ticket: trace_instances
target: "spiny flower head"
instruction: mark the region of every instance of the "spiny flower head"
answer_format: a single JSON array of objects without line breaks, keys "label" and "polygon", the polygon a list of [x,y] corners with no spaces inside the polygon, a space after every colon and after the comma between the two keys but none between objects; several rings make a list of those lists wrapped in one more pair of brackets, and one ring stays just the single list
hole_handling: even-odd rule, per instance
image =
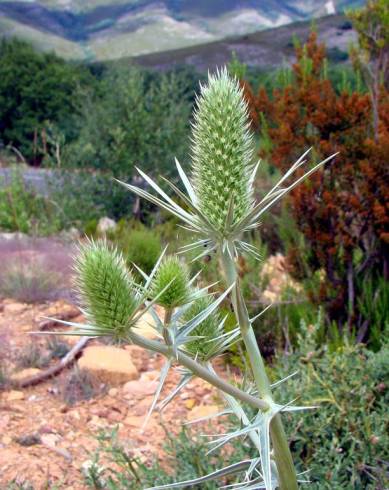
[{"label": "spiny flower head", "polygon": [[253,169],[251,164],[253,156],[253,141],[249,131],[249,124],[247,107],[237,80],[230,77],[225,68],[214,75],[210,75],[208,85],[201,87],[201,93],[197,101],[197,109],[194,117],[192,145],[192,184],[198,200],[198,206],[214,227],[223,234],[231,198],[233,199],[233,223],[237,222],[246,215],[253,205],[253,193],[250,179]]},{"label": "spiny flower head", "polygon": [[[190,335],[194,337],[199,337],[198,339],[194,339],[185,344],[185,350],[194,357],[197,357],[202,360],[207,360],[211,357],[218,345],[218,338],[220,335],[220,329],[221,319],[220,314],[216,311],[214,311],[193,330]],[[210,306],[212,302],[209,297],[203,296],[195,300],[184,314],[181,321],[185,322],[189,321]]]},{"label": "spiny flower head", "polygon": [[151,296],[155,298],[158,296],[157,303],[165,308],[172,308],[186,304],[187,304],[190,299],[191,292],[189,282],[189,273],[185,264],[180,261],[176,256],[167,256],[162,262],[159,267],[151,284]]},{"label": "spiny flower head", "polygon": [[126,333],[131,326],[131,318],[139,306],[136,291],[136,286],[123,258],[122,254],[115,249],[108,246],[105,241],[89,241],[85,244],[81,245],[75,261],[76,285],[81,305],[89,323],[95,331],[96,335],[110,335],[118,339],[125,337]]}]

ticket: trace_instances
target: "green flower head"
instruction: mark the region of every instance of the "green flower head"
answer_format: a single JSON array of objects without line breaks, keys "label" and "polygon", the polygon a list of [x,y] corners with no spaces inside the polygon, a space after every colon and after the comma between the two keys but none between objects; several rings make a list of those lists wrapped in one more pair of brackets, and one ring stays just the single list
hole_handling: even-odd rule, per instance
[{"label": "green flower head", "polygon": [[[260,257],[255,248],[242,237],[245,233],[258,227],[263,214],[267,211],[302,181],[336,155],[331,156],[296,177],[296,173],[306,161],[307,150],[259,201],[255,202],[253,185],[259,164],[252,165],[254,150],[253,139],[249,129],[248,109],[241,89],[237,80],[228,75],[227,68],[209,76],[207,85],[201,87],[201,91],[194,116],[192,140],[192,176],[188,177],[176,159],[176,166],[186,193],[167,179],[164,180],[185,205],[184,208],[171,198],[162,188],[140,169],[139,173],[157,195],[152,194],[143,188],[121,182],[121,184],[137,195],[168,211],[185,223],[185,227],[197,236],[194,242],[183,247],[183,251],[198,251],[197,259],[214,250],[221,249],[232,257],[244,252]],[[296,178],[291,181],[293,174]]]},{"label": "green flower head", "polygon": [[231,199],[233,199],[233,223],[237,222],[245,216],[252,206],[253,202],[253,192],[250,180],[253,169],[251,164],[254,152],[253,140],[249,130],[249,123],[247,106],[237,80],[229,76],[227,70],[223,70],[209,77],[208,85],[201,87],[201,93],[197,101],[197,109],[194,117],[192,145],[192,182],[195,193],[198,199],[199,208],[217,230],[223,233],[229,209]]},{"label": "green flower head", "polygon": [[131,326],[131,319],[139,306],[137,298],[135,284],[131,275],[126,266],[124,258],[116,249],[109,247],[105,241],[89,241],[81,246],[75,261],[76,285],[81,305],[89,323],[93,326],[90,335],[110,335],[118,339],[125,337],[126,333]]},{"label": "green flower head", "polygon": [[164,259],[159,267],[151,284],[150,296],[156,299],[158,296],[157,303],[165,308],[172,308],[184,305],[189,302],[191,292],[189,282],[189,273],[187,268],[176,256],[169,256]]}]

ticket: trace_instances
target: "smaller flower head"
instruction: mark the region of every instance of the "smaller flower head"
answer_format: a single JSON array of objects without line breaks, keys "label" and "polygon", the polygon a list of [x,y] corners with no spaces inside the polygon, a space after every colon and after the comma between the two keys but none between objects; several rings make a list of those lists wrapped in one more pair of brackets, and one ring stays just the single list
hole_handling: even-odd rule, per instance
[{"label": "smaller flower head", "polygon": [[191,290],[190,289],[188,268],[175,256],[167,256],[162,262],[159,267],[151,284],[151,295],[154,299],[158,297],[157,303],[165,308],[169,309],[187,304],[190,299]]}]

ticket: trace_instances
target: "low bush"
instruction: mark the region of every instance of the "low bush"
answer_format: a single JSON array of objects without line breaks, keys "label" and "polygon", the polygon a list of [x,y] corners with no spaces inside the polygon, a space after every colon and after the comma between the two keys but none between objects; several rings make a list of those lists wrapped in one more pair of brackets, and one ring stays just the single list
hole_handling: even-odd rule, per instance
[{"label": "low bush", "polygon": [[86,371],[75,368],[70,373],[66,373],[60,378],[58,383],[59,391],[63,400],[67,405],[72,406],[78,402],[84,400],[88,400],[95,397],[103,392],[105,388],[105,385],[103,385]]},{"label": "low bush", "polygon": [[12,298],[19,301],[30,303],[36,303],[53,299],[58,292],[58,275],[52,271],[49,271],[47,266],[41,260],[27,261],[14,262],[5,268],[0,276],[0,295],[6,297]]},{"label": "low bush", "polygon": [[20,232],[28,234],[48,235],[57,232],[61,227],[61,223],[58,208],[54,202],[37,195],[34,191],[26,186],[19,171],[13,170],[10,182],[6,183],[2,182],[0,189],[0,229],[9,232]]},{"label": "low bush", "polygon": [[112,238],[116,241],[118,246],[122,251],[129,267],[133,268],[133,264],[135,264],[142,269],[145,273],[149,274],[152,270],[162,251],[162,245],[161,240],[157,232],[149,229],[138,223],[134,225],[130,223],[122,222],[119,226],[118,230]]},{"label": "low bush", "polygon": [[[125,444],[119,441],[117,435],[117,430],[107,433],[102,432],[98,437],[99,447],[84,467],[85,478],[89,488],[108,488],[112,490],[136,490],[157,485],[172,483],[177,480],[182,481],[195,478],[200,475],[215,471],[230,461],[231,457],[225,452],[216,452],[211,458],[207,454],[209,448],[204,438],[196,438],[194,444],[193,431],[184,428],[177,436],[173,436],[165,427],[166,441],[162,450],[164,455],[164,463],[163,468],[157,460],[151,461],[147,464],[142,463]],[[189,487],[195,490],[216,490],[220,485],[212,481]],[[243,456],[246,448],[243,443],[234,448],[233,458]],[[226,484],[232,480],[224,480]],[[179,466],[175,463],[179,461]]]},{"label": "low bush", "polygon": [[317,335],[320,329],[319,325],[302,326],[307,335],[300,337],[300,352],[287,357],[279,358],[273,370],[274,379],[280,379],[298,369],[298,375],[287,381],[279,389],[279,395],[286,404],[298,396],[302,405],[313,405],[319,408],[298,414],[288,415],[291,422],[285,425],[289,428],[291,445],[296,459],[302,462],[301,471],[310,469],[311,489],[368,490],[384,490],[389,484],[387,468],[389,442],[386,412],[389,399],[388,393],[389,365],[389,349],[386,344],[377,354],[367,350],[362,345],[352,346],[345,341],[343,347],[331,352],[324,348],[317,349]]}]

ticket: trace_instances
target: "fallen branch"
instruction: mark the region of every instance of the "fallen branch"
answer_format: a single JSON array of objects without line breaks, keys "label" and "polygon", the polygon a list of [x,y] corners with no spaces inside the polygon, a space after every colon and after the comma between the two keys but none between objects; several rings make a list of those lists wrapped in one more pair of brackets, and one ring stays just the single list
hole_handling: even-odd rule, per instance
[{"label": "fallen branch", "polygon": [[64,369],[74,362],[76,358],[86,345],[90,338],[85,336],[80,338],[80,339],[68,353],[62,358],[60,362],[46,370],[42,372],[24,379],[12,382],[11,379],[11,384],[20,388],[24,388],[30,386],[38,384],[52,377],[57,375]]}]

